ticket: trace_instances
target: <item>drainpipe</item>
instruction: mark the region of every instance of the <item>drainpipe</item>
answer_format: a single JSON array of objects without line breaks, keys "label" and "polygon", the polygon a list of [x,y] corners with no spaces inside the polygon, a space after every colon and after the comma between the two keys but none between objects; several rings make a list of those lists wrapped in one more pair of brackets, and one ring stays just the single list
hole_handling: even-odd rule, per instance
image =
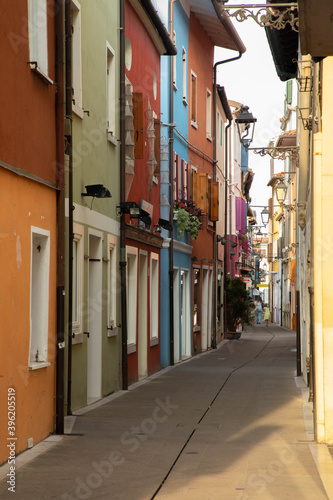
[{"label": "drainpipe", "polygon": [[[174,274],[173,265],[174,267],[173,252],[174,247],[173,244],[173,229],[169,233],[170,238],[169,259],[169,291],[170,313],[170,365],[174,366],[174,290],[173,286]],[[173,155],[174,133],[173,127],[169,126],[169,159],[170,181],[170,187],[169,194],[170,206],[169,221],[172,227],[173,227],[174,184],[173,173]],[[173,60],[170,56],[170,79],[169,83],[170,87],[169,112],[169,121],[172,125],[173,121]],[[174,42],[173,32],[174,18],[174,13],[173,9],[174,3],[178,0],[171,0],[170,5],[170,36],[172,41]]]},{"label": "drainpipe", "polygon": [[73,182],[72,159],[72,79],[71,74],[72,68],[71,45],[72,47],[71,15],[71,0],[66,0],[65,5],[65,52],[66,62],[65,83],[66,91],[65,98],[66,120],[69,130],[66,131],[66,136],[68,160],[68,216],[69,220],[68,257],[68,367],[67,390],[67,414],[71,416],[71,395],[72,373],[72,322],[73,278],[73,268],[72,264],[73,258]]},{"label": "drainpipe", "polygon": [[[229,239],[228,238],[227,228],[228,226],[228,217],[227,219],[228,211],[228,201],[227,203],[228,188],[227,181],[229,172],[228,165],[228,130],[231,126],[232,120],[229,120],[228,124],[225,128],[225,196],[224,219],[224,232],[225,240]],[[227,264],[226,247],[224,244],[224,262],[223,260],[224,268],[224,290],[223,305],[224,327],[224,338],[227,338],[227,333],[226,310],[226,288],[227,268]]]},{"label": "drainpipe", "polygon": [[[120,3],[120,203],[125,202],[125,115],[125,104],[126,106],[125,89],[125,0],[121,0]],[[126,235],[125,214],[121,212],[120,219],[120,259],[121,291],[121,311],[122,339],[122,390],[128,390],[128,372],[127,349],[127,301],[126,296],[127,292],[126,273]]]},{"label": "drainpipe", "polygon": [[65,282],[65,209],[64,172],[64,72],[63,67],[64,63],[63,58],[63,4],[62,0],[57,0],[55,4],[56,11],[55,16],[56,50],[56,57],[55,78],[57,91],[56,94],[56,153],[57,175],[57,225],[58,229],[57,234],[57,337],[56,360],[56,434],[64,434],[64,349],[65,345],[64,338],[64,304]]},{"label": "drainpipe", "polygon": [[[240,50],[238,56],[224,60],[219,61],[214,64],[213,71],[213,109],[214,113],[213,128],[213,158],[214,162],[213,169],[213,176],[215,182],[216,180],[217,149],[216,138],[216,132],[217,128],[216,119],[216,107],[217,79],[217,66],[240,59],[242,57],[242,53]],[[217,248],[216,227],[216,223],[214,223],[213,244],[214,259],[213,282],[213,336],[212,347],[216,349],[216,308],[217,310],[216,297],[217,294],[216,289],[217,259]],[[228,137],[228,130],[231,125],[231,119],[225,129],[225,193],[227,193],[227,183],[226,181],[228,177],[228,145],[227,141]],[[225,199],[225,237],[227,237],[226,231],[227,225],[227,209],[226,196]],[[225,290],[226,278],[226,261],[225,250],[224,252],[224,288]],[[225,316],[225,306],[224,308],[224,318]],[[225,305],[225,300],[222,301]],[[225,331],[226,333],[226,326]]]}]

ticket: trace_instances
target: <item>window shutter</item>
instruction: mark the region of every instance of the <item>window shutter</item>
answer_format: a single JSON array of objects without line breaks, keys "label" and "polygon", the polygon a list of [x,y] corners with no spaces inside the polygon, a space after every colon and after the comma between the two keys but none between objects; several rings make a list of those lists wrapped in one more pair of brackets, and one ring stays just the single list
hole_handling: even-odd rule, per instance
[{"label": "window shutter", "polygon": [[181,188],[180,171],[180,159],[179,155],[176,155],[176,200],[179,200],[181,196]]},{"label": "window shutter", "polygon": [[196,171],[194,170],[192,170],[192,184],[191,182],[192,190],[192,200],[196,203],[198,203],[198,175]]},{"label": "window shutter", "polygon": [[182,198],[187,199],[187,165],[184,159],[182,159],[181,162],[182,183]]},{"label": "window shutter", "polygon": [[197,202],[196,202],[199,208],[206,214],[207,214],[208,196],[208,177],[206,173],[201,173],[197,175],[199,175],[198,184],[198,198]]},{"label": "window shutter", "polygon": [[133,105],[134,127],[134,134],[135,148],[134,146],[135,159],[143,159],[143,149],[144,151],[143,144],[143,93],[133,93]]},{"label": "window shutter", "polygon": [[219,183],[216,181],[211,181],[210,186],[210,212],[209,217],[212,222],[215,222],[219,220],[219,216],[218,212],[219,206]]}]

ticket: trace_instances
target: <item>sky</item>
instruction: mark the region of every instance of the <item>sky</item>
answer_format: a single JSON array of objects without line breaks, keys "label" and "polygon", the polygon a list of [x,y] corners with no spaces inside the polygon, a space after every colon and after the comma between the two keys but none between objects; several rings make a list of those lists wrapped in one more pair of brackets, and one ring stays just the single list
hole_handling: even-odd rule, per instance
[{"label": "sky", "polygon": [[[248,106],[253,115],[257,120],[252,147],[266,147],[270,139],[281,134],[280,121],[284,112],[284,99],[286,88],[286,83],[281,81],[278,77],[265,33],[265,29],[256,24],[252,18],[242,22],[231,20],[247,50],[239,60],[218,66],[217,83],[225,87],[227,98],[241,103]],[[251,205],[266,205],[271,195],[271,188],[266,187],[270,177],[270,159],[268,155],[261,157],[249,151],[249,166],[255,174],[250,194],[252,200]],[[237,52],[223,49],[215,48],[215,61],[222,60],[230,57],[237,56]],[[249,0],[236,1],[232,0],[229,5],[242,3],[243,4],[250,3]]]}]

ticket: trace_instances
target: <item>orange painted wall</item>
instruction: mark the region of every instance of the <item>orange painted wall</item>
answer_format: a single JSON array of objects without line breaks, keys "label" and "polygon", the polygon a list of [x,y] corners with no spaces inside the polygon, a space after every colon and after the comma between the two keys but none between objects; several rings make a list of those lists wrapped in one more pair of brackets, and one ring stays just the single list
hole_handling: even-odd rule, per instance
[{"label": "orange painted wall", "polygon": [[[191,82],[191,70],[197,75],[197,119],[198,127],[197,129],[190,125],[191,121],[191,107],[189,102],[189,142],[193,144],[205,153],[211,158],[213,157],[213,142],[206,139],[206,98],[207,88],[211,93],[211,98],[213,102],[213,75],[214,53],[214,47],[211,39],[206,34],[194,14],[191,12],[189,28],[188,72],[188,81]],[[203,168],[212,171],[213,166],[209,167],[203,164]],[[189,150],[189,155],[196,154]],[[213,110],[211,114],[213,117]]]},{"label": "orange painted wall", "polygon": [[[44,179],[55,183],[56,179],[55,115],[55,85],[48,85],[30,69],[29,60],[28,25],[28,1],[16,0],[9,3],[2,11],[0,37],[0,57],[2,66],[0,102],[1,115],[0,120],[0,160],[14,166],[32,173]],[[49,76],[53,81],[55,77],[53,0],[48,0],[48,60]]]},{"label": "orange painted wall", "polygon": [[[56,307],[56,197],[55,191],[42,185],[18,176],[1,168],[0,175],[2,190],[2,208],[0,214],[0,257],[2,265],[0,296],[1,333],[0,338],[0,395],[2,411],[0,413],[0,464],[8,459],[7,438],[7,417],[6,404],[8,387],[14,387],[16,394],[16,453],[27,448],[27,440],[32,437],[35,444],[53,432],[55,419],[55,381]],[[29,371],[28,365],[30,334],[30,283],[31,261],[31,226],[50,231],[50,260],[48,354],[49,367]]]}]

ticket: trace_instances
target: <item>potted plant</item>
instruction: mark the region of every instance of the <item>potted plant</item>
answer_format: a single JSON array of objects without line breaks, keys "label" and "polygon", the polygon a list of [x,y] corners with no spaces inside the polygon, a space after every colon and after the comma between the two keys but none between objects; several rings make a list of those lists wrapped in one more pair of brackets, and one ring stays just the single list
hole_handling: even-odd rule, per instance
[{"label": "potted plant", "polygon": [[202,219],[203,215],[201,209],[198,208],[193,201],[183,199],[176,202],[174,206],[174,220],[175,220],[178,232],[178,237],[179,239],[183,237],[185,233],[189,233],[192,239],[196,239],[198,233],[202,226]]},{"label": "potted plant", "polygon": [[238,235],[239,244],[243,253],[246,258],[250,256],[251,252],[251,245],[248,237],[246,234],[239,232]]},{"label": "potted plant", "polygon": [[226,277],[226,316],[227,338],[233,339],[234,338],[239,338],[241,334],[236,330],[241,326],[251,323],[251,311],[249,302],[247,298],[247,293],[245,283],[239,278],[232,278]]}]

